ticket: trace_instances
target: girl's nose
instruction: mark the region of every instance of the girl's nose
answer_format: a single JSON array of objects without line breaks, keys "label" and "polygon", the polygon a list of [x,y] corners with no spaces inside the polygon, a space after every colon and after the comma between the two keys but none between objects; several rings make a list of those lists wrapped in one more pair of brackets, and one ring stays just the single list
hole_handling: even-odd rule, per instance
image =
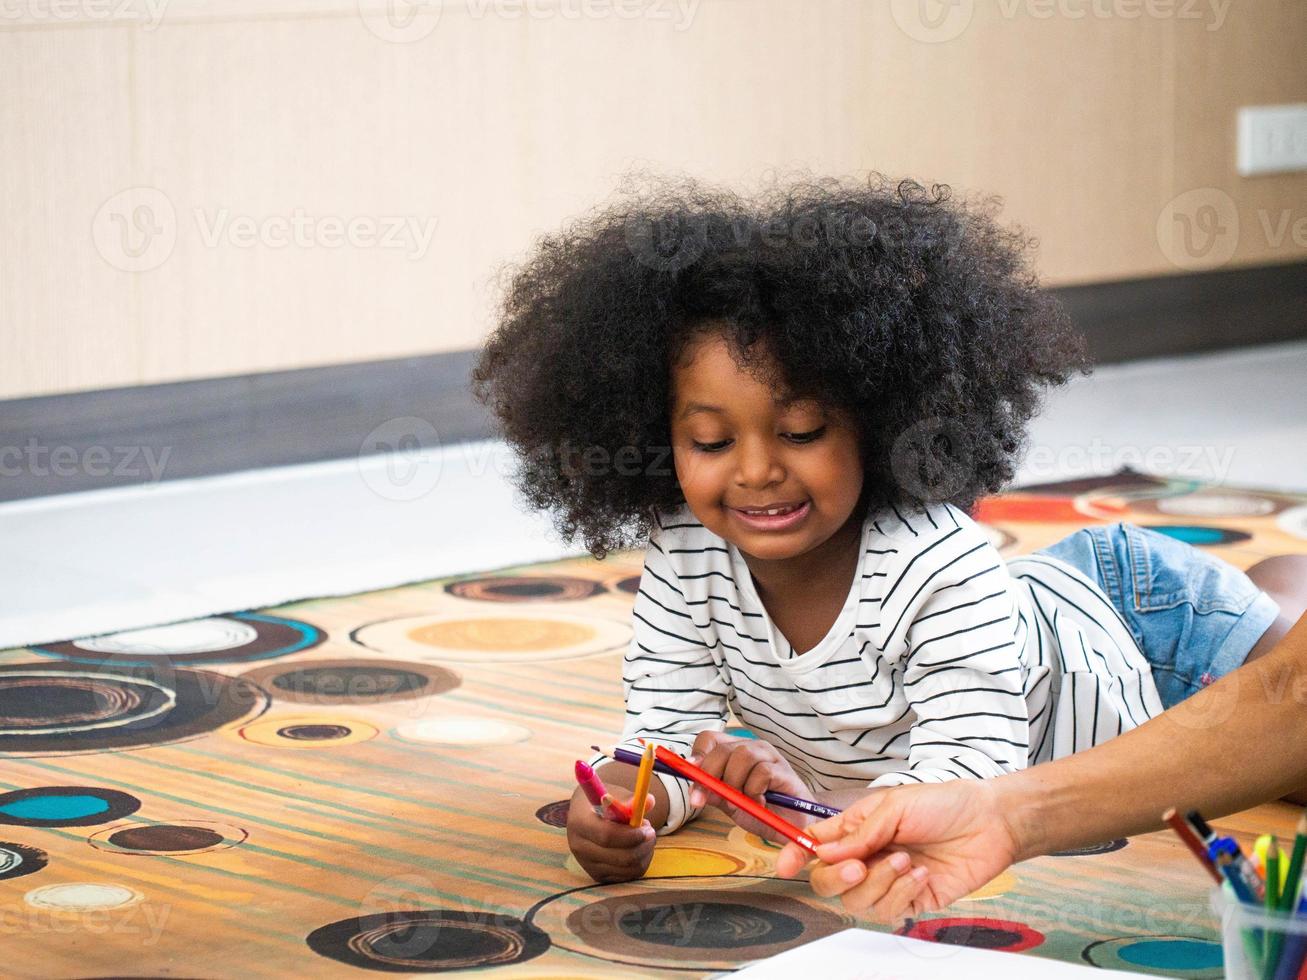
[{"label": "girl's nose", "polygon": [[750,441],[742,445],[737,456],[738,464],[736,480],[738,486],[762,487],[783,481],[785,474],[781,462],[773,452],[771,447],[756,441]]}]

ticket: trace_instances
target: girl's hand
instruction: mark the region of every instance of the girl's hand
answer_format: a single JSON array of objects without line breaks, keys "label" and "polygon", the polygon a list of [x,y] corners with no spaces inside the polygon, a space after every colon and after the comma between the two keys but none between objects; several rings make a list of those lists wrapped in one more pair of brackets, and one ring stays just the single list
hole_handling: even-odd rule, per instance
[{"label": "girl's hand", "polygon": [[[810,882],[815,893],[827,897],[839,895],[846,909],[888,923],[942,908],[984,885],[1013,863],[1018,853],[1017,836],[1002,807],[992,782],[981,780],[956,780],[941,784],[896,787],[876,790],[838,816],[812,824],[806,832],[820,843],[817,849],[819,862],[811,871]],[[811,856],[794,844],[788,844],[776,860],[780,877],[793,878],[807,863]]]},{"label": "girl's hand", "polygon": [[[714,731],[700,733],[693,746],[689,761],[765,806],[764,795],[769,789],[802,798],[812,799],[812,793],[777,750],[770,744],[762,740],[741,738]],[[689,801],[692,806],[715,805],[744,829],[772,842],[784,843],[787,839],[769,827],[697,784],[691,789]],[[800,827],[806,826],[813,818],[802,814],[784,810],[784,819]]]},{"label": "girl's hand", "polygon": [[[569,848],[582,868],[597,882],[604,883],[627,881],[642,877],[648,868],[653,856],[656,834],[647,818],[639,828],[633,828],[626,824],[614,822],[598,815],[579,787],[571,800],[566,829]],[[654,801],[650,794],[646,809],[652,808]]]}]

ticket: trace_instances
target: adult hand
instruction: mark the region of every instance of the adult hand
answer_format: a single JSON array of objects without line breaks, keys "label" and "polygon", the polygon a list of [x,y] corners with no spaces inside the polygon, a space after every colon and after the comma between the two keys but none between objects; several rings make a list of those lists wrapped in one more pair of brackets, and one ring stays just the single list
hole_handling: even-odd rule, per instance
[{"label": "adult hand", "polygon": [[[817,894],[828,897],[839,895],[846,909],[888,923],[944,907],[988,882],[1017,859],[1019,848],[1016,833],[1000,805],[1000,798],[991,781],[954,780],[947,783],[894,787],[875,791],[836,817],[811,825],[806,832],[820,843],[817,849],[819,862],[812,870],[809,883]],[[779,854],[776,868],[780,877],[793,878],[811,857],[792,842]]]}]

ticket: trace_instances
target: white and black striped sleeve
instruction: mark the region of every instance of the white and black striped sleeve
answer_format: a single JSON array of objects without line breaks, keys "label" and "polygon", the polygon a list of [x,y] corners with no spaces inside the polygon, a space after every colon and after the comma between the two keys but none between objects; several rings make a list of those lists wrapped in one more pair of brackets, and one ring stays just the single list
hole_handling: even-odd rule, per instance
[{"label": "white and black striped sleeve", "polygon": [[905,625],[899,664],[904,694],[915,720],[911,730],[907,768],[877,777],[872,786],[990,777],[1025,768],[1029,750],[1029,713],[1024,695],[1017,608],[1007,567],[979,527],[963,518],[957,527],[930,532],[920,551],[890,580],[881,620]]},{"label": "white and black striped sleeve", "polygon": [[[657,528],[651,538],[633,610],[633,636],[624,659],[623,676],[626,715],[622,746],[641,752],[640,738],[659,743],[685,756],[699,733],[708,730],[722,731],[726,726],[729,708],[729,683],[713,634],[697,625],[665,549],[665,539]],[[688,806],[689,785],[683,781],[659,774],[671,802],[664,834],[673,831],[700,812]]]}]

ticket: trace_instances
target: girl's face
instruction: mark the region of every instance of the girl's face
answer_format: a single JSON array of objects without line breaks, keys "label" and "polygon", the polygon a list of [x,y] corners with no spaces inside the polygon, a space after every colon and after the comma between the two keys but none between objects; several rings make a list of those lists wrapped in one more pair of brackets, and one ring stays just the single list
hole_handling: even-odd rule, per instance
[{"label": "girl's face", "polygon": [[[849,521],[858,502],[864,481],[856,433],[851,425],[809,400],[779,404],[773,391],[736,365],[723,338],[709,333],[694,341],[672,373],[671,433],[677,478],[690,510],[705,527],[757,559],[770,560],[793,558],[824,544]],[[741,512],[776,507],[799,508],[788,517],[750,518]]]}]

